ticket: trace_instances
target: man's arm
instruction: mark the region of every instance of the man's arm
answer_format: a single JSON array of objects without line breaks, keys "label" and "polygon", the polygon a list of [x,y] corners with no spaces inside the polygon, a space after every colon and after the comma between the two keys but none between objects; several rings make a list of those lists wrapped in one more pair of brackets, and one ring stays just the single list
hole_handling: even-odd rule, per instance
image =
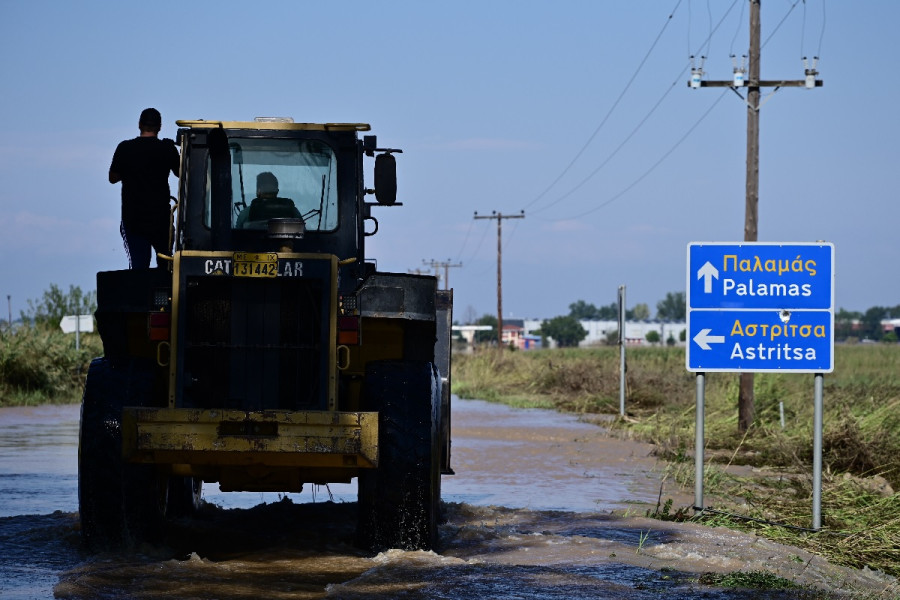
[{"label": "man's arm", "polygon": [[163,141],[171,145],[172,149],[170,155],[170,168],[172,172],[176,177],[180,177],[180,156],[177,149],[176,143],[172,139],[168,138],[164,138]]},{"label": "man's arm", "polygon": [[114,184],[122,181],[122,177],[120,173],[122,156],[121,157],[123,144],[121,142],[116,148],[111,163],[108,176],[110,184]]}]

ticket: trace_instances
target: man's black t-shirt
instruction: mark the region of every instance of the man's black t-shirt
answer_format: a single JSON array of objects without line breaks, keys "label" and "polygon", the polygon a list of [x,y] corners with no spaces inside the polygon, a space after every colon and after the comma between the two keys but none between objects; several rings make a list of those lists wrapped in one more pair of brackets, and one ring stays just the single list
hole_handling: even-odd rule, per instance
[{"label": "man's black t-shirt", "polygon": [[122,180],[122,221],[127,229],[149,235],[155,232],[168,231],[170,192],[168,182],[168,175],[170,171],[178,175],[179,167],[179,155],[173,141],[166,139],[162,140],[155,137],[138,137],[121,142],[117,147],[112,160],[110,171],[118,174]]}]

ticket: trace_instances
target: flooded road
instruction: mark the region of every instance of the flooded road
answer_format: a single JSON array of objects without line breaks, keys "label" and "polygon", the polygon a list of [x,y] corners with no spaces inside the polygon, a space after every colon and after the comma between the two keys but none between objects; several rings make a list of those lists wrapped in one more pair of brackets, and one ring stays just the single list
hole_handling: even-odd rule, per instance
[{"label": "flooded road", "polygon": [[[469,599],[706,598],[715,599],[812,597],[809,590],[771,591],[722,589],[697,582],[702,573],[764,570],[835,595],[851,589],[893,598],[900,594],[894,581],[876,574],[839,568],[800,550],[730,530],[651,520],[639,516],[660,496],[661,467],[649,456],[650,446],[611,439],[600,428],[557,413],[454,399],[453,466],[458,475],[442,478],[446,516],[437,553],[393,550],[375,555],[354,547],[356,485],[315,487],[300,494],[221,494],[214,486],[204,486],[205,504],[197,518],[171,522],[164,546],[144,547],[129,555],[87,555],[81,551],[77,510],[77,406],[0,409],[0,597],[5,598],[408,598]],[[675,497],[677,506],[690,505],[692,498],[664,488],[662,498]]]}]

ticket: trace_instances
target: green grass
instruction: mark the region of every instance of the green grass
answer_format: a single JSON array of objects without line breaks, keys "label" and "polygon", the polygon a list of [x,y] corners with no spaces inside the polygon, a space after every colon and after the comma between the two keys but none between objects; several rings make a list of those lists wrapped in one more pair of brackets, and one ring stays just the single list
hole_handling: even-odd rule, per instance
[{"label": "green grass", "polygon": [[752,589],[782,590],[787,589],[796,589],[800,587],[788,580],[764,571],[738,571],[724,574],[707,573],[699,578],[700,583],[722,587]]},{"label": "green grass", "polygon": [[[704,513],[699,520],[750,531],[777,541],[805,548],[841,565],[875,568],[896,576],[900,575],[900,494],[892,492],[900,487],[900,344],[888,345],[840,345],[835,348],[835,371],[825,375],[824,404],[822,530],[816,533],[771,524],[778,523],[806,529],[812,525],[813,378],[811,374],[756,374],[755,379],[756,422],[745,434],[737,430],[738,375],[712,372],[706,376],[705,454],[707,467],[704,478],[706,506],[720,508],[722,513]],[[454,356],[453,391],[461,397],[505,402],[510,397],[566,412],[619,414],[619,348],[609,348],[498,353],[494,351]],[[609,422],[612,434],[654,443],[658,456],[669,461],[667,479],[693,491],[694,466],[696,378],[685,370],[684,348],[635,348],[627,351],[626,417]],[[658,518],[691,518],[692,511],[669,505],[655,510]],[[781,427],[778,403],[784,404],[785,426]],[[737,474],[737,465],[754,467]]]},{"label": "green grass", "polygon": [[72,403],[80,401],[86,372],[92,358],[102,354],[102,345],[97,334],[82,334],[80,338],[80,349],[75,351],[75,339],[73,335],[67,335],[56,329],[23,327],[14,333],[0,332],[0,406],[16,406],[55,403]]}]

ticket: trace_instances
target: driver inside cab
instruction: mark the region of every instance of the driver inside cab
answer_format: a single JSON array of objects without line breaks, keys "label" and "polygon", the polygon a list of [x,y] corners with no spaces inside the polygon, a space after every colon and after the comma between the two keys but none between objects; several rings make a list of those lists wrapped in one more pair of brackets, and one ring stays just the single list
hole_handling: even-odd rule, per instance
[{"label": "driver inside cab", "polygon": [[270,218],[303,218],[291,199],[278,197],[278,180],[272,172],[262,172],[257,177],[257,197],[251,202],[250,206],[244,208],[239,214],[236,221],[235,229],[265,229]]}]

